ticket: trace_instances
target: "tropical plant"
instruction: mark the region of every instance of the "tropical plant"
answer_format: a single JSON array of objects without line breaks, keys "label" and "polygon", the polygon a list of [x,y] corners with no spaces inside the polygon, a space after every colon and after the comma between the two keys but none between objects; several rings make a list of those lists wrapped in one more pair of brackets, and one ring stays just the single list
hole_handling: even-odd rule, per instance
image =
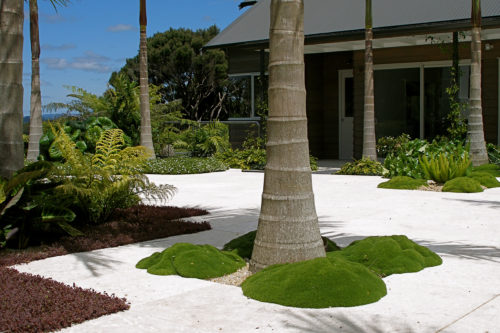
[{"label": "tropical plant", "polygon": [[472,26],[471,51],[470,95],[470,107],[468,121],[468,129],[467,136],[470,143],[470,153],[472,164],[476,166],[488,163],[488,158],[484,136],[484,131],[482,111],[481,84],[481,0],[472,0],[471,20]]},{"label": "tropical plant", "polygon": [[461,154],[459,151],[458,156],[450,155],[452,154],[440,153],[435,155],[431,155],[430,158],[424,155],[418,159],[422,168],[425,179],[435,180],[438,183],[444,183],[452,179],[459,177],[467,176],[470,172],[472,168],[471,162],[467,153]]},{"label": "tropical plant", "polygon": [[489,143],[488,145],[487,143],[487,150],[488,154],[489,162],[493,164],[500,165],[500,152],[499,147],[493,144]]},{"label": "tropical plant", "polygon": [[466,103],[460,102],[458,99],[458,93],[460,89],[457,80],[458,74],[453,73],[458,69],[452,68],[451,82],[450,86],[446,88],[446,92],[448,96],[450,106],[450,110],[446,117],[449,123],[447,128],[448,136],[451,140],[457,141],[461,141],[465,142],[467,134],[467,122],[462,115],[466,109]]},{"label": "tropical plant", "polygon": [[229,130],[227,125],[217,121],[203,125],[195,121],[183,120],[181,123],[190,125],[187,129],[181,132],[173,143],[174,148],[186,149],[195,157],[204,157],[211,156],[218,152],[223,152],[230,148],[229,137]]},{"label": "tropical plant", "polygon": [[62,155],[64,162],[61,168],[63,172],[63,184],[57,188],[63,195],[74,198],[73,205],[80,222],[87,223],[99,223],[105,221],[116,208],[126,208],[140,202],[142,196],[148,200],[155,200],[164,201],[174,194],[175,187],[168,185],[157,185],[150,183],[147,177],[139,173],[140,168],[151,155],[145,147],[124,147],[123,131],[117,129],[105,130],[96,144],[96,154],[92,156],[85,156],[81,151],[77,149],[75,144],[61,127],[57,132],[55,141]]},{"label": "tropical plant", "polygon": [[8,178],[16,171],[23,167],[24,159],[24,147],[22,135],[23,99],[23,88],[22,84],[23,74],[22,64],[23,44],[23,31],[24,5],[23,0],[3,0],[0,6],[0,38],[1,42],[0,53],[0,150],[2,155],[0,159],[0,177]]},{"label": "tropical plant", "polygon": [[372,46],[373,42],[372,15],[372,0],[365,0],[365,65],[364,100],[363,135],[363,146],[362,157],[377,161],[375,126],[375,113],[373,71],[373,50]]},{"label": "tropical plant", "polygon": [[304,75],[304,38],[303,25],[304,5],[303,0],[284,1],[280,0],[272,0],[270,13],[269,66],[269,117],[267,121],[267,161],[259,222],[250,265],[251,271],[255,272],[274,264],[306,260],[326,256],[321,237],[314,202],[307,135],[306,98]]},{"label": "tropical plant", "polygon": [[0,240],[3,243],[8,240],[5,231],[10,231],[9,238],[17,238],[17,248],[25,248],[33,236],[52,230],[56,226],[73,236],[82,234],[70,224],[76,218],[74,213],[69,207],[71,202],[66,198],[57,196],[57,189],[62,182],[56,178],[51,178],[56,169],[51,162],[41,161],[31,164],[18,171],[10,180],[1,186],[0,194],[0,230],[3,230],[3,236]]},{"label": "tropical plant", "polygon": [[384,172],[384,168],[380,162],[372,160],[364,156],[362,159],[352,162],[344,164],[340,170],[335,174],[344,175],[371,175],[382,176]]}]

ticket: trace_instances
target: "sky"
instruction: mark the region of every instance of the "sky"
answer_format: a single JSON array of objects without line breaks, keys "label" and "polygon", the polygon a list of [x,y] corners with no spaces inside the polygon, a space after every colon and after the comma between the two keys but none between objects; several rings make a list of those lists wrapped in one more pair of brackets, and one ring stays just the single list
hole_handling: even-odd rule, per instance
[{"label": "sky", "polygon": [[[125,60],[138,54],[139,44],[139,0],[73,0],[65,7],[57,7],[57,13],[49,0],[38,0],[41,54],[40,61],[42,105],[54,102],[66,102],[71,99],[66,96],[71,92],[64,86],[76,86],[99,95],[104,92],[111,73],[119,69],[125,64]],[[208,27],[215,24],[222,30],[244,12],[238,9],[239,0],[147,0],[148,23],[147,30],[148,38],[158,32],[163,32],[171,28],[188,28],[194,30]],[[23,110],[24,116],[29,115],[31,78],[31,54],[29,34],[29,8],[26,3],[24,26],[23,75],[24,97]]]}]

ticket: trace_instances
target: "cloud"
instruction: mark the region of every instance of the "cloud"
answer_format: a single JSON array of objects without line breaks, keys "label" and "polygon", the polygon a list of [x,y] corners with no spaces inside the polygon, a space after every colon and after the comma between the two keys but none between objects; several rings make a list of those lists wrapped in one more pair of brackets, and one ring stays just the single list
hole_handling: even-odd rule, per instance
[{"label": "cloud", "polygon": [[127,24],[116,24],[118,25],[109,26],[107,29],[107,31],[115,32],[132,31],[137,31],[137,28],[134,26]]},{"label": "cloud", "polygon": [[48,44],[44,44],[40,47],[44,50],[51,51],[63,51],[73,49],[77,48],[76,47],[76,45],[71,43],[65,43],[67,44],[57,45]]},{"label": "cloud", "polygon": [[44,64],[50,69],[55,70],[63,70],[70,69],[101,73],[108,73],[112,71],[112,68],[106,64],[112,60],[105,56],[97,54],[91,51],[87,51],[83,56],[76,57],[69,61],[64,58],[48,57],[50,58],[42,58],[41,61]]}]

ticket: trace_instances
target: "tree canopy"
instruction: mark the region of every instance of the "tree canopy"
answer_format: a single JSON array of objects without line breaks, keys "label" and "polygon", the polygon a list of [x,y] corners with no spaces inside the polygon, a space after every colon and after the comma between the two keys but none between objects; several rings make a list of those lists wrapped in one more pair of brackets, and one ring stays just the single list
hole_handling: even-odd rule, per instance
[{"label": "tree canopy", "polygon": [[[177,29],[172,28],[162,33],[158,33],[147,39],[148,57],[148,66],[149,82],[160,87],[160,93],[165,101],[182,100],[183,111],[186,117],[195,120],[208,120],[217,119],[225,113],[224,103],[227,99],[227,87],[229,83],[227,76],[228,65],[224,52],[220,50],[202,50],[203,46],[220,31],[215,25],[206,29],[192,30],[183,28]],[[127,59],[125,66],[119,72],[125,74],[132,80],[138,82],[139,78],[139,57]]]}]

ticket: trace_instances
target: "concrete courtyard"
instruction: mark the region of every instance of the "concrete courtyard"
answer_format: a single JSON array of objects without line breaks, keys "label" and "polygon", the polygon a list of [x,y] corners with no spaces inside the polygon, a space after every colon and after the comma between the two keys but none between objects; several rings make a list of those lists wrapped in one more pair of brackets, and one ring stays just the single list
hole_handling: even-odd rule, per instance
[{"label": "concrete courtyard", "polygon": [[154,175],[149,178],[158,184],[172,184],[179,189],[168,205],[198,207],[211,211],[209,215],[190,220],[209,220],[213,230],[112,248],[51,258],[15,267],[20,271],[38,274],[59,281],[127,298],[131,305],[130,310],[98,318],[63,330],[71,332],[340,332],[500,332],[500,187],[473,194],[378,189],[377,184],[385,180],[380,177],[331,175],[326,172],[312,175],[316,205],[322,234],[342,246],[367,236],[403,234],[438,253],[443,259],[443,264],[417,273],[394,275],[384,278],[388,291],[387,295],[376,303],[350,308],[300,309],[259,302],[246,298],[239,287],[229,286],[196,279],[187,279],[176,276],[155,276],[134,267],[138,260],[178,242],[209,244],[220,247],[228,241],[257,227],[263,179],[262,172],[244,172],[232,169],[225,172],[195,175],[165,176]]}]

